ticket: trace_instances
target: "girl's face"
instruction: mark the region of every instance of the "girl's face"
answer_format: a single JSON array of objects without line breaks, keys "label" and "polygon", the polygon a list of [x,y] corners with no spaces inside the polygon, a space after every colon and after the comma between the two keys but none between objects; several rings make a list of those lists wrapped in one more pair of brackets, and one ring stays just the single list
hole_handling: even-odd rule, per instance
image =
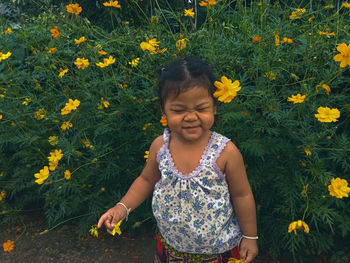
[{"label": "girl's face", "polygon": [[181,92],[177,97],[175,94],[170,94],[166,100],[164,106],[164,110],[163,114],[166,118],[170,129],[181,139],[187,142],[196,142],[208,136],[209,130],[212,126],[214,122],[214,116],[216,113],[216,108],[213,99],[206,88],[198,86],[194,86],[185,91]]}]

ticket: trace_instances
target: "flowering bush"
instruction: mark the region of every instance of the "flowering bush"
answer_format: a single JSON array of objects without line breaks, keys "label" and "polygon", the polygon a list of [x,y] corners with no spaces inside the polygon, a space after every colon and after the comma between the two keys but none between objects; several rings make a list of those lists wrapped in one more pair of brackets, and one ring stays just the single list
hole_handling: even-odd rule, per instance
[{"label": "flowering bush", "polygon": [[[0,192],[0,212],[4,222],[11,220],[29,205],[43,206],[49,226],[78,217],[81,232],[88,232],[101,213],[119,201],[143,167],[150,142],[162,132],[166,123],[161,117],[156,90],[156,71],[175,58],[191,54],[199,55],[211,64],[218,76],[216,97],[220,100],[214,129],[232,139],[242,151],[257,205],[261,249],[273,257],[293,255],[295,262],[301,262],[308,256],[349,248],[350,214],[349,210],[350,150],[350,92],[348,88],[350,60],[349,16],[350,10],[346,3],[338,6],[292,6],[253,1],[248,5],[239,0],[234,7],[230,1],[184,1],[182,5],[167,6],[165,1],[102,1],[98,11],[104,14],[97,21],[86,19],[85,1],[78,4],[74,2],[52,8],[36,17],[31,17],[18,27],[11,28],[10,22],[0,17]],[[129,230],[152,217],[149,199],[135,211],[125,225]]]}]

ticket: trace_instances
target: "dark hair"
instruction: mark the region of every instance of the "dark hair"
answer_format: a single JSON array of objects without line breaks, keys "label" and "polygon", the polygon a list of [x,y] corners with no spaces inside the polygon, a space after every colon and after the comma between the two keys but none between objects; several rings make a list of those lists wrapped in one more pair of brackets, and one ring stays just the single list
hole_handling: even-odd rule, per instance
[{"label": "dark hair", "polygon": [[200,86],[208,89],[209,94],[213,97],[214,104],[216,100],[213,95],[215,91],[214,82],[216,81],[216,77],[214,72],[211,66],[205,62],[199,57],[195,56],[188,56],[183,59],[179,59],[172,62],[168,65],[159,69],[158,90],[158,94],[159,96],[161,109],[164,110],[165,102],[170,93],[175,94],[175,96],[178,96],[180,92],[184,91],[192,87],[196,86]]}]

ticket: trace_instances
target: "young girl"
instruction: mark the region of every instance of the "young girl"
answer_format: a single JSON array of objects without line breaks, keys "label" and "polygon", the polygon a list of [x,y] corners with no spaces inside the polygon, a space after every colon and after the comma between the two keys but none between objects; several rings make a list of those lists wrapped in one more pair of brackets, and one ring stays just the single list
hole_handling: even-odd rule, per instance
[{"label": "young girl", "polygon": [[196,56],[174,61],[166,67],[161,69],[158,83],[160,103],[163,116],[167,121],[169,128],[165,129],[164,134],[156,138],[150,146],[148,161],[141,174],[133,183],[127,193],[116,206],[110,209],[99,218],[98,229],[104,223],[109,233],[120,220],[127,219],[130,212],[138,207],[149,195],[153,192],[152,207],[158,226],[157,245],[155,256],[155,263],[172,262],[228,262],[230,258],[241,259],[245,262],[252,262],[258,253],[255,202],[247,177],[242,157],[236,146],[227,138],[210,130],[213,125],[216,112],[216,104],[213,95],[215,90],[214,83],[216,79],[211,67]]}]

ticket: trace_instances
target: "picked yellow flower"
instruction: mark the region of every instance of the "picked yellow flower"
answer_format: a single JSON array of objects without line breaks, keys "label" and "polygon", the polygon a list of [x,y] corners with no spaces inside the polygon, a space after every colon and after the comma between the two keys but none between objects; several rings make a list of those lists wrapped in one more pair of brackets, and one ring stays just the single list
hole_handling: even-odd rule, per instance
[{"label": "picked yellow flower", "polygon": [[120,229],[120,226],[123,220],[120,221],[116,224],[115,225],[111,233],[113,236],[117,233],[119,235],[123,234],[122,233]]},{"label": "picked yellow flower", "polygon": [[79,69],[82,68],[80,69],[84,69],[90,65],[88,64],[90,64],[88,59],[85,59],[84,57],[82,58],[77,58],[75,62],[74,63]]},{"label": "picked yellow flower", "polygon": [[91,235],[97,238],[98,236],[98,232],[97,225],[93,225],[89,231]]},{"label": "picked yellow flower", "polygon": [[13,54],[10,52],[8,52],[5,54],[1,52],[0,53],[0,62],[3,60],[7,59]]},{"label": "picked yellow flower", "polygon": [[228,258],[230,259],[226,262],[229,263],[244,263],[244,261],[242,260],[237,259],[233,258]]},{"label": "picked yellow flower", "polygon": [[65,179],[68,180],[71,178],[71,172],[68,170],[66,170],[64,174]]},{"label": "picked yellow flower", "polygon": [[103,5],[107,7],[112,7],[121,8],[120,3],[119,5],[119,1],[114,1],[110,0],[109,2],[104,2]]},{"label": "picked yellow flower", "polygon": [[189,9],[184,9],[184,16],[188,16],[194,18],[195,13],[193,12],[193,8]]},{"label": "picked yellow flower", "polygon": [[334,56],[334,60],[337,62],[341,61],[340,66],[342,68],[343,68],[347,66],[350,66],[350,44],[348,45],[344,43],[343,43],[338,46],[337,45],[337,50],[341,53]]},{"label": "picked yellow flower", "polygon": [[339,178],[333,178],[331,179],[331,183],[328,187],[329,193],[330,195],[335,197],[341,199],[344,197],[349,197],[350,189],[348,186],[348,181],[347,183],[346,179],[342,179],[338,177]]},{"label": "picked yellow flower", "polygon": [[40,172],[39,173],[35,173],[34,176],[36,178],[38,178],[34,181],[38,184],[43,184],[46,179],[48,178],[49,174],[49,170],[48,166],[44,166],[44,168],[40,170]]},{"label": "picked yellow flower", "polygon": [[336,122],[340,116],[340,112],[337,108],[331,109],[328,107],[319,107],[318,109],[318,113],[314,116],[321,122]]},{"label": "picked yellow flower", "polygon": [[82,11],[82,7],[77,3],[75,4],[70,4],[66,5],[66,9],[68,13],[73,13],[71,14],[79,15]]},{"label": "picked yellow flower", "polygon": [[288,101],[293,102],[293,104],[299,103],[303,103],[305,99],[306,95],[302,95],[298,93],[297,95],[293,95],[287,99]]},{"label": "picked yellow flower", "polygon": [[60,68],[60,72],[58,76],[58,77],[63,78],[63,77],[69,70],[68,69],[64,69]]},{"label": "picked yellow flower", "polygon": [[288,233],[291,233],[293,230],[295,235],[297,234],[296,230],[300,229],[304,229],[305,234],[306,233],[309,233],[309,228],[307,224],[303,221],[301,220],[297,220],[299,221],[294,221],[291,223],[290,224],[288,228]]},{"label": "picked yellow flower", "polygon": [[218,89],[213,94],[215,98],[219,98],[217,99],[222,102],[227,103],[231,102],[237,95],[237,91],[241,90],[240,84],[241,83],[237,80],[232,83],[232,80],[224,76],[221,77],[221,82],[217,81],[214,82],[214,86]]},{"label": "picked yellow flower", "polygon": [[83,36],[78,39],[74,39],[75,43],[76,44],[80,44],[86,41],[87,39]]}]

